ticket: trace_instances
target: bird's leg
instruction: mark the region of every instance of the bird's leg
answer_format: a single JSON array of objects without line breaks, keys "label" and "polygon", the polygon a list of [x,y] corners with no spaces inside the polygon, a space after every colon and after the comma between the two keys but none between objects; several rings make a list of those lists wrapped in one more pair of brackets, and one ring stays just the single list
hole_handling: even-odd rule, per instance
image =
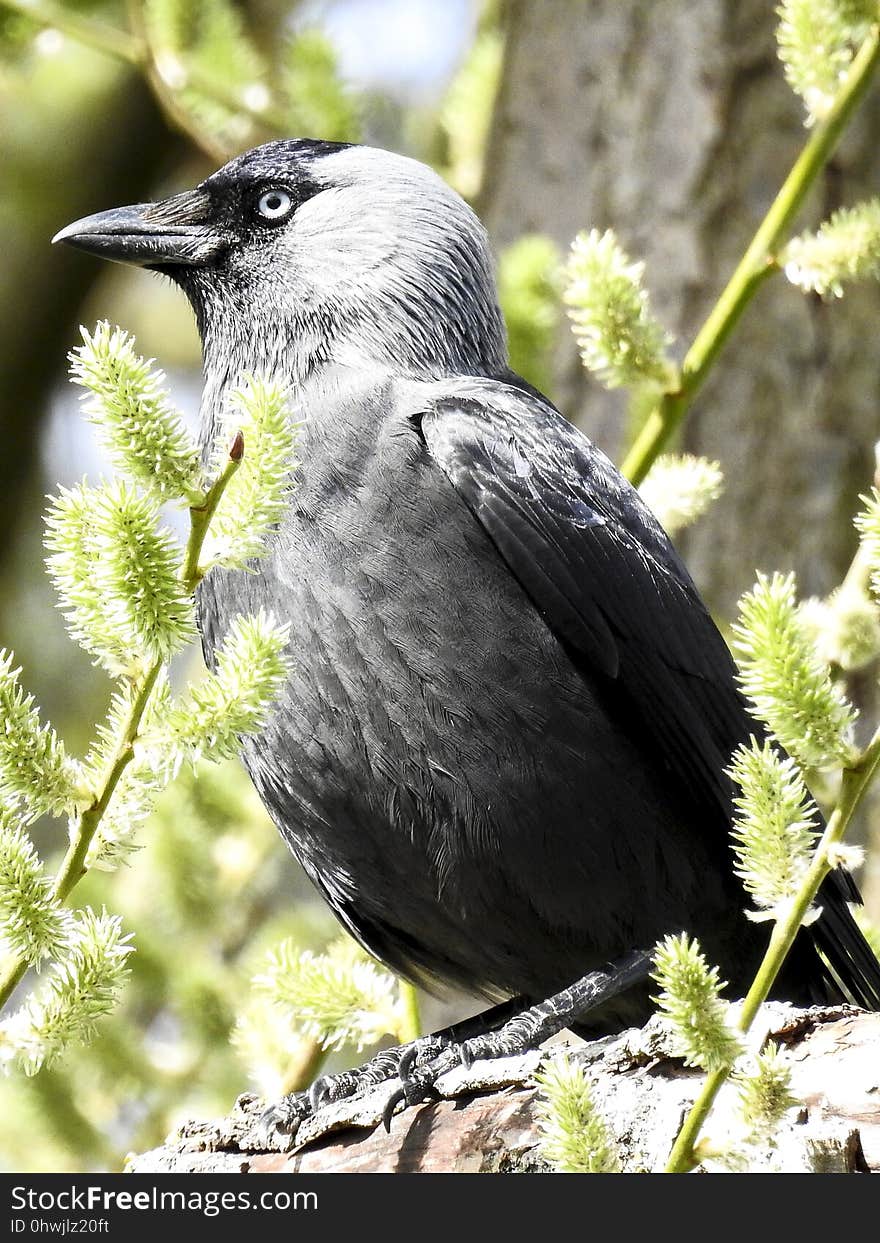
[{"label": "bird's leg", "polygon": [[387,1100],[383,1116],[386,1129],[397,1106],[416,1104],[436,1097],[435,1084],[440,1076],[459,1065],[469,1066],[478,1059],[490,1060],[517,1055],[539,1046],[542,1042],[581,1019],[589,1012],[648,977],[652,963],[652,951],[638,951],[606,970],[591,972],[572,985],[536,1005],[522,1010],[500,1026],[453,1041],[449,1039],[429,1061],[423,1059],[417,1064],[398,1062],[398,1075],[401,1082]]},{"label": "bird's leg", "polygon": [[521,1013],[525,1003],[523,998],[515,997],[439,1031],[403,1045],[383,1050],[359,1067],[333,1075],[318,1077],[308,1090],[289,1095],[267,1109],[260,1119],[260,1127],[266,1140],[271,1136],[281,1134],[292,1144],[300,1124],[324,1105],[357,1095],[380,1083],[399,1076],[406,1083],[414,1069],[423,1064],[433,1062],[445,1050],[481,1036],[504,1024],[513,1015]]}]

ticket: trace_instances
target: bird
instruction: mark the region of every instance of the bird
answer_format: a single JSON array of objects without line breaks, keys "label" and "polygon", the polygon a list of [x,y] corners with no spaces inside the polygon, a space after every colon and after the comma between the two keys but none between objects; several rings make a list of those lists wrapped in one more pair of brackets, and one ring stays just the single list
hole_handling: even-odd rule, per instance
[{"label": "bird", "polygon": [[[235,617],[262,609],[291,624],[293,669],[261,733],[243,742],[243,762],[282,837],[346,930],[383,964],[430,988],[453,985],[496,1004],[480,1016],[357,1073],[332,1077],[288,1109],[288,1126],[322,1101],[396,1074],[395,1104],[424,1098],[451,1056],[498,1055],[567,1026],[595,1035],[644,1021],[651,1009],[651,950],[664,935],[687,931],[740,994],[747,989],[768,943],[767,925],[749,920],[729,843],[736,789],[727,770],[736,747],[763,734],[738,687],[735,664],[683,561],[638,492],[591,441],[510,367],[489,240],[475,213],[439,175],[415,159],[364,145],[291,138],[270,142],[235,157],[197,186],[159,202],[110,209],[74,222],[53,239],[109,260],[142,266],[168,276],[189,299],[201,336],[204,372],[199,435],[206,454],[242,373],[268,374],[284,382],[299,429],[295,489],[261,559],[245,574],[214,568],[199,587],[196,609],[208,666]],[[837,868],[821,886],[819,918],[799,932],[773,993],[799,1003],[845,999],[880,1009],[880,969],[849,908],[860,899],[850,875]]]}]

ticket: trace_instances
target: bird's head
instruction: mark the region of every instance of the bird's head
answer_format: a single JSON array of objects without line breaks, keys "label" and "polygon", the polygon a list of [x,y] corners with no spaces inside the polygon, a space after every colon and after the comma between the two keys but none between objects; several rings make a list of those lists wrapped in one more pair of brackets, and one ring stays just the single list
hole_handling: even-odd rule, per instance
[{"label": "bird's head", "polygon": [[166,274],[183,289],[195,309],[207,361],[233,353],[244,367],[277,363],[282,353],[297,359],[301,374],[325,360],[352,365],[371,360],[416,374],[491,373],[505,366],[506,349],[489,248],[483,227],[463,200],[425,165],[376,148],[305,140],[271,142],[235,158],[195,188],[160,202],[112,209],[74,222],[54,238],[107,259],[151,268]]}]

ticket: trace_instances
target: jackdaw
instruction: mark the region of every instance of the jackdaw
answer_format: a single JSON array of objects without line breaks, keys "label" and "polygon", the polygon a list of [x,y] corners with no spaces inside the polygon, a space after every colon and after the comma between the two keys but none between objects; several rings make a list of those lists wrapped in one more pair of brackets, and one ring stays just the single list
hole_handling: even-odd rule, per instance
[{"label": "jackdaw", "polygon": [[[156,269],[178,283],[195,310],[204,355],[203,444],[212,444],[218,415],[244,371],[280,376],[290,387],[292,416],[302,423],[296,485],[288,511],[250,575],[214,570],[199,589],[198,612],[207,662],[237,614],[263,608],[291,623],[294,669],[265,730],[243,745],[244,763],[284,839],[347,930],[375,956],[409,979],[512,1001],[417,1048],[382,1056],[364,1071],[321,1083],[313,1102],[396,1073],[403,1083],[392,1099],[420,1099],[451,1058],[507,1052],[570,1024],[599,1033],[646,1018],[650,950],[665,933],[694,933],[737,991],[745,990],[766,947],[769,926],[748,920],[730,849],[733,788],[726,771],[736,746],[760,732],[737,689],[733,661],[678,554],[637,493],[598,449],[509,367],[486,232],[470,209],[432,170],[409,158],[362,146],[292,139],[268,143],[230,161],[195,189],[160,202],[116,209],[76,221],[56,237],[101,257]],[[797,1002],[842,998],[880,1009],[880,968],[848,909],[859,894],[840,869],[821,887],[821,918],[800,932],[774,993]],[[284,1116],[293,1126],[309,1106],[299,1097]]]}]

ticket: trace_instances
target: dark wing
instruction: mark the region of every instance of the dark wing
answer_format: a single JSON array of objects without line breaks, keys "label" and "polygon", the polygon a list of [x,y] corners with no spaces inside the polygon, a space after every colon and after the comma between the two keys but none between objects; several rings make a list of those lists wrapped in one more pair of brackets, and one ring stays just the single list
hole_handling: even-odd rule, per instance
[{"label": "dark wing", "polygon": [[641,730],[652,753],[685,784],[708,819],[728,826],[732,785],[723,773],[736,746],[759,728],[749,717],[735,683],[733,660],[675,549],[635,490],[619,474],[606,457],[549,405],[508,385],[485,384],[479,397],[441,398],[422,418],[422,431],[429,450],[493,540],[514,575],[591,682],[605,682],[632,732]]},{"label": "dark wing", "polygon": [[[474,381],[473,395],[443,397],[421,416],[421,428],[428,449],[492,539],[510,569],[594,688],[606,682],[613,711],[621,714],[631,732],[641,731],[651,755],[686,785],[709,832],[715,831],[725,866],[732,867],[729,850],[732,785],[725,772],[735,748],[763,728],[750,717],[736,684],[734,662],[679,556],[649,510],[607,458],[540,396],[503,383]],[[825,914],[807,933],[856,1002],[880,1010],[880,966],[856,925],[846,902],[860,900],[850,876],[838,868],[825,881],[819,895]],[[820,959],[807,968],[812,979],[827,978],[834,997],[837,988]]]}]

